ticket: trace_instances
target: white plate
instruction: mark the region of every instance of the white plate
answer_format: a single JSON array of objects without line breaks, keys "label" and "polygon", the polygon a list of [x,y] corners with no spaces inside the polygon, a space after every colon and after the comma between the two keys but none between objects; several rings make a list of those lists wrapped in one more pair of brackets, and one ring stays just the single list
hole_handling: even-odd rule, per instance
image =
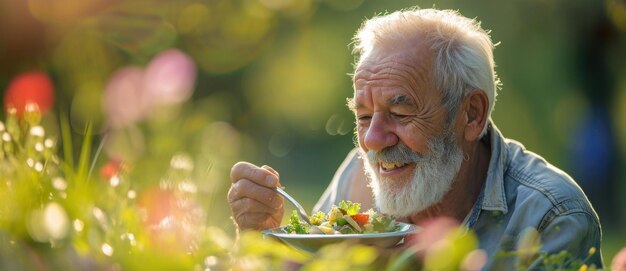
[{"label": "white plate", "polygon": [[398,231],[382,233],[362,234],[338,234],[334,235],[316,234],[291,234],[284,231],[284,227],[282,227],[261,231],[266,236],[273,237],[293,247],[310,252],[315,252],[325,245],[333,244],[346,241],[359,244],[372,245],[385,248],[397,245],[407,234],[415,233],[418,229],[416,225],[397,222],[399,229]]}]

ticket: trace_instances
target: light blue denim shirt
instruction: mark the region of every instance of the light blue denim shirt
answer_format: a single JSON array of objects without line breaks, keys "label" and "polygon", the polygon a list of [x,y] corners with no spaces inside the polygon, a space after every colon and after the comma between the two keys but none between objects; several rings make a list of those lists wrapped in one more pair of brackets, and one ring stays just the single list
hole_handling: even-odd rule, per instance
[{"label": "light blue denim shirt", "polygon": [[[530,229],[535,229],[539,234],[542,246],[540,251],[552,254],[566,250],[573,257],[580,260],[587,259],[586,265],[595,264],[599,269],[603,267],[600,245],[601,241],[601,230],[598,217],[580,187],[564,172],[545,161],[542,157],[528,151],[518,142],[504,138],[495,126],[490,125],[486,139],[490,141],[491,155],[487,177],[480,195],[472,210],[463,223],[477,235],[481,248],[488,254],[489,260],[483,270],[511,270],[517,268],[519,257],[505,257],[501,252],[516,251],[521,236]],[[360,168],[358,158],[353,150],[339,169],[330,185],[314,209],[328,211],[332,205],[344,199],[350,199],[351,176],[353,168]],[[531,269],[538,268],[542,260],[538,260],[532,264]],[[591,257],[588,251],[594,247],[596,251]]]}]

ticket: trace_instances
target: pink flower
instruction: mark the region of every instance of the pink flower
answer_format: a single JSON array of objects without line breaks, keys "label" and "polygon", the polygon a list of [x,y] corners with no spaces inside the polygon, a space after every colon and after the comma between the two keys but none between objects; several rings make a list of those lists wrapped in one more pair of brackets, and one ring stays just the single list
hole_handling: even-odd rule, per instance
[{"label": "pink flower", "polygon": [[419,248],[416,256],[421,257],[439,241],[444,239],[451,232],[459,227],[459,223],[455,219],[448,217],[435,217],[437,218],[428,219],[418,224],[422,228],[419,232],[411,236],[407,236],[405,239],[405,243],[410,246],[415,246]]},{"label": "pink flower", "polygon": [[613,259],[611,266],[611,270],[616,271],[626,271],[626,247],[619,251]]},{"label": "pink flower", "polygon": [[479,270],[484,266],[487,261],[487,254],[481,250],[477,250],[478,246],[478,238],[471,232],[466,231],[455,219],[448,217],[436,217],[419,223],[421,230],[409,238],[405,238],[405,242],[415,251],[415,255],[419,260],[423,262],[425,270],[462,270],[466,271],[475,270]]},{"label": "pink flower", "polygon": [[113,127],[124,127],[137,122],[145,118],[155,106],[178,104],[183,102],[190,98],[193,92],[196,75],[196,68],[192,59],[177,49],[170,49],[160,53],[154,57],[145,70],[140,67],[132,66],[122,68],[115,72],[110,78],[105,89],[103,106],[110,123]]},{"label": "pink flower", "polygon": [[151,104],[174,104],[183,102],[191,97],[193,91],[196,75],[196,68],[191,58],[180,51],[176,49],[170,49],[157,54],[148,65],[145,72],[144,83],[144,90],[147,96],[150,100]]},{"label": "pink flower", "polygon": [[148,109],[146,105],[145,96],[142,86],[144,73],[140,67],[130,66],[118,70],[111,76],[105,89],[103,104],[105,113],[106,113],[110,123],[114,127],[119,127],[128,125],[136,122],[143,118],[146,114]]}]

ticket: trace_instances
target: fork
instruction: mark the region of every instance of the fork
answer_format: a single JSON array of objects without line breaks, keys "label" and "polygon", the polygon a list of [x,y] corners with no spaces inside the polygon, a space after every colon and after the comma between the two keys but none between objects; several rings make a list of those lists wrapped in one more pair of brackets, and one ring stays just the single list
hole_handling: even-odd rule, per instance
[{"label": "fork", "polygon": [[305,210],[297,200],[296,200],[286,192],[280,187],[275,187],[274,190],[280,194],[292,204],[295,208],[300,218],[310,225],[311,225],[311,223]]}]

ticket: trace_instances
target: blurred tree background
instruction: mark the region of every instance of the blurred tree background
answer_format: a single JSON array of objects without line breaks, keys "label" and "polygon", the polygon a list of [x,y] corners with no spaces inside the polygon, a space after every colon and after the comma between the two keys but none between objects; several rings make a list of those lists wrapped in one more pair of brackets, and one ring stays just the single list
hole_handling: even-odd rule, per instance
[{"label": "blurred tree background", "polygon": [[[609,260],[618,247],[626,245],[626,111],[626,2],[618,0],[596,1],[538,1],[450,1],[298,0],[214,0],[148,1],[94,0],[90,1],[0,0],[0,90],[4,93],[17,75],[34,70],[45,71],[53,80],[55,91],[53,111],[44,117],[43,124],[49,134],[60,136],[58,123],[67,113],[73,134],[82,136],[89,122],[100,140],[106,138],[114,146],[105,150],[109,158],[96,158],[99,166],[113,158],[137,161],[154,154],[152,144],[143,130],[132,128],[120,134],[110,134],[110,121],[103,104],[113,77],[120,68],[146,66],[156,54],[174,47],[190,57],[197,68],[194,91],[188,104],[171,112],[151,112],[161,117],[178,116],[171,127],[154,129],[151,133],[165,133],[172,136],[154,144],[189,153],[194,159],[199,193],[207,196],[211,213],[205,214],[207,222],[233,233],[226,199],[230,166],[238,160],[270,165],[280,172],[282,185],[311,208],[353,144],[354,121],[344,102],[352,93],[350,74],[352,70],[351,38],[363,20],[377,14],[417,5],[425,8],[456,9],[467,17],[479,19],[498,45],[495,52],[498,73],[503,83],[492,118],[506,136],[517,140],[575,178],[587,193],[600,215],[605,231],[605,255]],[[139,164],[140,172],[130,182],[156,183],[165,171],[156,164]],[[134,107],[131,102],[119,100],[121,106]],[[74,142],[77,154],[81,142]]]}]

